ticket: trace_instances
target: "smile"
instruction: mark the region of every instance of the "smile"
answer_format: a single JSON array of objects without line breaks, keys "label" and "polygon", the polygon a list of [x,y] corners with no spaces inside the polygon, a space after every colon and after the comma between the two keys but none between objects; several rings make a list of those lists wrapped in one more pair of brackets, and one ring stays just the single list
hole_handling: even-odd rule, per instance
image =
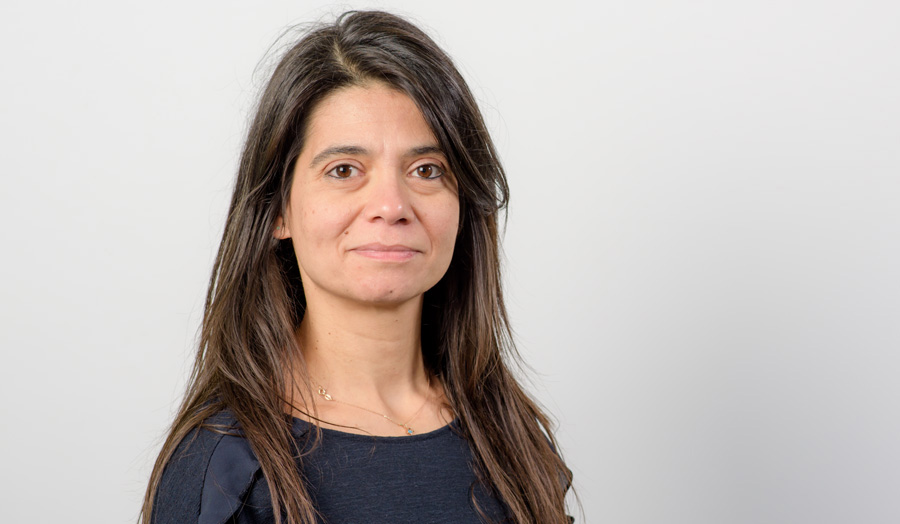
[{"label": "smile", "polygon": [[386,245],[374,243],[361,246],[355,248],[350,251],[359,255],[374,259],[388,261],[404,261],[413,258],[419,251],[407,246],[399,245]]}]

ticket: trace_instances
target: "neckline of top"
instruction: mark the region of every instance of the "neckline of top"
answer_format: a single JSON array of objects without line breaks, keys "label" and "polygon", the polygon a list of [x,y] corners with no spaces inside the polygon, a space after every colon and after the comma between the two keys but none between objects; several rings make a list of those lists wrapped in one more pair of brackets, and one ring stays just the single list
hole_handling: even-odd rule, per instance
[{"label": "neckline of top", "polygon": [[[402,436],[392,436],[372,435],[353,433],[320,426],[319,427],[323,435],[327,435],[331,437],[337,437],[349,440],[363,440],[369,442],[375,441],[393,444],[399,444],[411,442],[418,442],[440,436],[445,433],[458,430],[459,426],[459,422],[458,418],[454,418],[450,423],[428,432]],[[297,434],[301,435],[309,431],[315,425],[297,417],[293,417],[293,426]]]}]

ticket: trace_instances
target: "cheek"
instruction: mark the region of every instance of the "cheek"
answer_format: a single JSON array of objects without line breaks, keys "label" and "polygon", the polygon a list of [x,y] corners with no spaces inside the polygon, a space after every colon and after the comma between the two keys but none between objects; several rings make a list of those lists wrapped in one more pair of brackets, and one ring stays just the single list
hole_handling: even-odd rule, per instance
[{"label": "cheek", "polygon": [[431,225],[431,229],[434,240],[440,244],[441,248],[447,252],[447,257],[451,254],[456,239],[459,222],[459,208],[458,201],[454,200],[445,203],[434,211],[429,217],[429,221]]},{"label": "cheek", "polygon": [[346,209],[338,205],[326,205],[302,204],[297,207],[299,211],[293,215],[297,217],[296,226],[301,236],[305,241],[316,244],[337,238],[346,233],[352,219],[352,214]]}]

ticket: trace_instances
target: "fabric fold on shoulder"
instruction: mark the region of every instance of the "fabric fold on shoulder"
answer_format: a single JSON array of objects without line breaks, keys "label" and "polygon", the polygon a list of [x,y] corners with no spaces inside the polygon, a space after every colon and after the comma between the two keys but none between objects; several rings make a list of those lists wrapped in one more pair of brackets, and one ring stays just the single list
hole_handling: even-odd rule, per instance
[{"label": "fabric fold on shoulder", "polygon": [[259,463],[245,438],[232,435],[225,435],[220,440],[210,459],[203,486],[198,524],[223,524],[239,510],[248,491],[252,485],[257,472],[260,468]]}]

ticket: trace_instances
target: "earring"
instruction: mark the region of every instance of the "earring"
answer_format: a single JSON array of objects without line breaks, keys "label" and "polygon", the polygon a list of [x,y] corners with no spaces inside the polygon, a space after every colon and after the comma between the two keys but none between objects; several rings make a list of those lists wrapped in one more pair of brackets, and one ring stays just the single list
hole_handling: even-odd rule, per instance
[{"label": "earring", "polygon": [[277,227],[274,229],[279,230],[283,227],[281,226],[275,226]]}]

